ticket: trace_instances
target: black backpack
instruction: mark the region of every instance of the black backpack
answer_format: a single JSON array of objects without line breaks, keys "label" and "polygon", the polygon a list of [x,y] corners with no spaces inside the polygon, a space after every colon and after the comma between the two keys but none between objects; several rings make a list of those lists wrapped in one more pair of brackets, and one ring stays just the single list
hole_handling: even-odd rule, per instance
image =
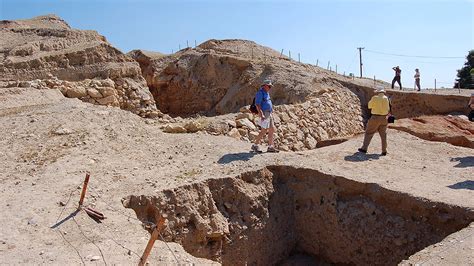
[{"label": "black backpack", "polygon": [[[256,97],[254,97],[251,105],[250,106],[249,111],[250,109],[251,113],[256,114],[258,114],[258,110],[255,102],[256,101]],[[256,94],[260,92],[260,89],[258,89],[256,93]]]},{"label": "black backpack", "polygon": [[258,110],[256,105],[255,102],[255,98],[254,96],[252,103],[253,104],[251,104],[249,109],[251,113],[258,114]]}]

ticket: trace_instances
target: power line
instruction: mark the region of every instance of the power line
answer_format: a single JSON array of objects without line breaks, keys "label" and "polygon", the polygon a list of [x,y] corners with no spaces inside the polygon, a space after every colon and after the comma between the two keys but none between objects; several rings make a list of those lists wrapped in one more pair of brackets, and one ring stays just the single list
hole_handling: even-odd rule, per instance
[{"label": "power line", "polygon": [[456,57],[438,56],[430,56],[414,55],[410,55],[398,54],[382,52],[378,51],[370,50],[366,49],[365,51],[367,52],[379,54],[394,56],[405,57],[425,58],[432,58],[449,59],[460,59],[465,57]]},{"label": "power line", "polygon": [[448,60],[430,61],[421,61],[409,59],[389,58],[385,57],[381,58],[374,55],[374,57],[371,56],[369,57],[370,61],[390,62],[401,62],[410,63],[427,64],[431,65],[450,64],[454,64],[452,60]]}]

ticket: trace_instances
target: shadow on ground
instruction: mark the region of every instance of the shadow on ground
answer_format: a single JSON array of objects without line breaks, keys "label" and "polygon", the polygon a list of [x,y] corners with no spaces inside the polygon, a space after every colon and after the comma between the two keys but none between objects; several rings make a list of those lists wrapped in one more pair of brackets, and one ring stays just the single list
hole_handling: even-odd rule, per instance
[{"label": "shadow on ground", "polygon": [[447,187],[454,189],[461,189],[474,190],[474,181],[470,180],[466,180],[466,181],[459,182],[449,186]]},{"label": "shadow on ground", "polygon": [[256,153],[250,152],[241,152],[243,153],[239,153],[227,154],[221,157],[218,161],[219,164],[226,164],[230,163],[234,161],[248,161],[253,157],[257,154]]},{"label": "shadow on ground", "polygon": [[451,161],[459,162],[458,164],[453,167],[461,168],[470,167],[474,167],[474,156],[467,156],[465,157],[461,157],[451,158]]},{"label": "shadow on ground", "polygon": [[370,160],[377,160],[382,156],[379,154],[366,154],[359,152],[355,152],[354,154],[345,156],[344,159],[346,161],[356,162],[360,162]]},{"label": "shadow on ground", "polygon": [[80,209],[78,209],[76,210],[60,221],[56,222],[57,223],[53,225],[49,228],[54,229],[58,227],[65,222],[72,218],[73,218],[79,213]]}]

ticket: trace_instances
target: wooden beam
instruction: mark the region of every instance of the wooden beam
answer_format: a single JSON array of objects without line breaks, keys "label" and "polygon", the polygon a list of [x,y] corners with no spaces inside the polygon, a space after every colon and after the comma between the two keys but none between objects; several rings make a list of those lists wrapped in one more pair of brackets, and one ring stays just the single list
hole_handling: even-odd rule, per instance
[{"label": "wooden beam", "polygon": [[87,188],[90,176],[90,174],[88,173],[86,173],[86,176],[84,181],[82,190],[78,208],[81,208],[82,207]]},{"label": "wooden beam", "polygon": [[156,218],[157,223],[156,226],[153,231],[149,240],[142,256],[138,265],[140,266],[144,266],[155,242],[164,226],[165,220],[161,215],[157,215],[157,220]]}]

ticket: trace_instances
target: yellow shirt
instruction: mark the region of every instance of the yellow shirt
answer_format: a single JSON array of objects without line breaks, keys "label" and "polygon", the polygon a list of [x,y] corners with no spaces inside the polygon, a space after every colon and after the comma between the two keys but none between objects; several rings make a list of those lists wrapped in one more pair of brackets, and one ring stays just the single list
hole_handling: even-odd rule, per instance
[{"label": "yellow shirt", "polygon": [[374,96],[373,96],[369,102],[368,104],[368,108],[371,109],[371,113],[375,115],[387,115],[389,112],[390,107],[389,106],[389,101],[388,97],[382,94],[378,94]]}]

